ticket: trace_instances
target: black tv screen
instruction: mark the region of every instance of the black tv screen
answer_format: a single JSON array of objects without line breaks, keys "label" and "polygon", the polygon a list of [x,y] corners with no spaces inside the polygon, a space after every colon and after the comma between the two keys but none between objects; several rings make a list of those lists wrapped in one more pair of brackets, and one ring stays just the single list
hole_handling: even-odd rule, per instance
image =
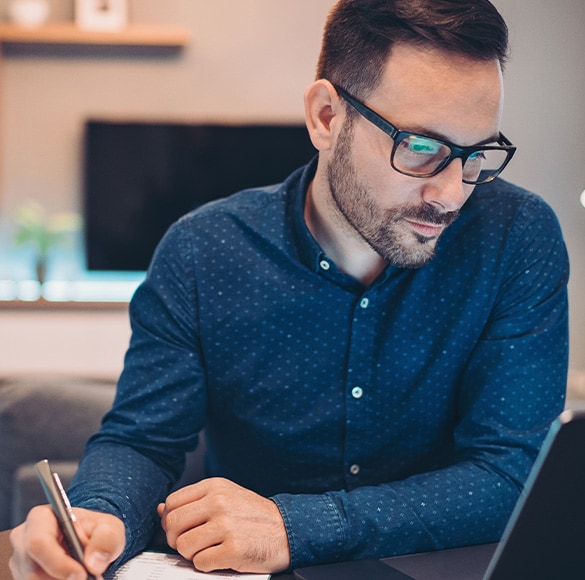
[{"label": "black tv screen", "polygon": [[308,162],[315,153],[304,125],[235,125],[123,122],[92,120],[86,123],[84,150],[84,231],[87,268],[93,271],[146,271],[156,246],[170,225],[187,212],[209,201],[221,198],[246,188],[279,183],[295,169]]}]

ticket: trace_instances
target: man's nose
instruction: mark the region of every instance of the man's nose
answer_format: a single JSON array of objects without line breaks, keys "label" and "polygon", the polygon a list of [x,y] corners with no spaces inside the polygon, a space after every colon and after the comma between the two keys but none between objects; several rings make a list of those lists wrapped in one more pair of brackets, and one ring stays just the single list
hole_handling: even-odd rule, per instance
[{"label": "man's nose", "polygon": [[438,174],[428,179],[423,192],[423,200],[427,203],[445,212],[451,212],[459,210],[464,204],[474,187],[463,183],[462,166],[461,159],[454,159]]}]

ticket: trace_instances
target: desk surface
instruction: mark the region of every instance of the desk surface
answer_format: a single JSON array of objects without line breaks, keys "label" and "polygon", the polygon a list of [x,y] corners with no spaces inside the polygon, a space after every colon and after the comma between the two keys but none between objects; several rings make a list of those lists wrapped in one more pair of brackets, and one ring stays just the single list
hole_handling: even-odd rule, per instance
[{"label": "desk surface", "polygon": [[0,579],[12,580],[12,576],[9,570],[8,566],[8,562],[10,557],[12,553],[12,549],[9,540],[9,530],[0,532]]}]

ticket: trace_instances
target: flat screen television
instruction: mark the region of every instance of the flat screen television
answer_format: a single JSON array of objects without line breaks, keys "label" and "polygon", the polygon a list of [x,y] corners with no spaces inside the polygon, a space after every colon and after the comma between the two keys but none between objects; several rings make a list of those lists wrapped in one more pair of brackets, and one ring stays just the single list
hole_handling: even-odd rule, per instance
[{"label": "flat screen television", "polygon": [[85,250],[87,269],[93,271],[146,271],[156,246],[170,225],[184,214],[205,203],[231,194],[243,189],[280,182],[295,169],[308,162],[316,154],[304,125],[238,125],[125,122],[102,120],[90,120],[85,125],[83,203]]}]

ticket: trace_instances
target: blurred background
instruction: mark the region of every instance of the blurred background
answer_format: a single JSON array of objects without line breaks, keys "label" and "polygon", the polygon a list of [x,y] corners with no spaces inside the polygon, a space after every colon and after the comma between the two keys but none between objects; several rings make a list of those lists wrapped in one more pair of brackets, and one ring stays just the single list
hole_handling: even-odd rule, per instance
[{"label": "blurred background", "polygon": [[[21,204],[32,199],[50,213],[82,214],[84,130],[88,119],[184,123],[298,124],[303,122],[303,91],[313,78],[323,25],[333,0],[129,0],[129,23],[159,27],[180,26],[190,37],[184,47],[173,48],[43,44],[9,42],[0,30],[0,296],[12,304],[16,285],[22,289],[36,275],[25,249],[13,247],[14,216]],[[553,207],[561,222],[571,258],[570,304],[572,381],[577,385],[585,383],[585,210],[579,199],[585,188],[585,2],[581,0],[493,0],[510,26],[512,51],[506,74],[506,102],[502,130],[519,149],[504,177],[539,194]],[[0,312],[0,371],[60,369],[114,374],[120,369],[128,332],[125,309],[75,310],[38,309],[31,304],[28,308],[3,306]],[[86,271],[81,229],[73,235],[74,243],[63,246],[47,267],[47,280],[67,283],[100,277]],[[122,284],[111,300],[124,303],[142,273],[116,273],[101,290]],[[49,0],[48,22],[74,21],[74,0]],[[0,0],[0,17],[9,20],[10,0]],[[59,327],[59,345],[53,340]]]}]

